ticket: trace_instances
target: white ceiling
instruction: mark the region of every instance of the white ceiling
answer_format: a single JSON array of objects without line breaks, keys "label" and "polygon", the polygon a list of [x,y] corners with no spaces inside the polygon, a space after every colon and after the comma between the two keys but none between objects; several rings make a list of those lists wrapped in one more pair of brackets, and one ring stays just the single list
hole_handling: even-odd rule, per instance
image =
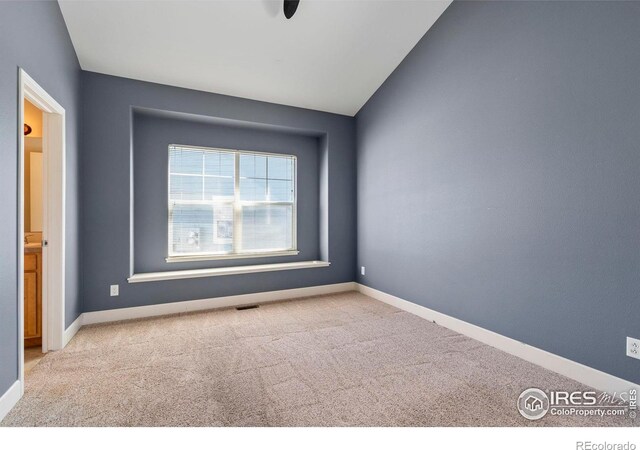
[{"label": "white ceiling", "polygon": [[281,0],[184,1],[122,1],[104,0],[92,1],[58,0],[81,65],[84,70],[188,88],[354,116],[449,5],[451,1],[361,0],[302,0],[295,16],[290,20],[284,19]]}]

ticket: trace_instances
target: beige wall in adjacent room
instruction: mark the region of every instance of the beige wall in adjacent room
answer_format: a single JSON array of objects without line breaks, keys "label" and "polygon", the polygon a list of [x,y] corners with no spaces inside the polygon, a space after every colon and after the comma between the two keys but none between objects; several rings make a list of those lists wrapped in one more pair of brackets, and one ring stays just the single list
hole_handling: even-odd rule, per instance
[{"label": "beige wall in adjacent room", "polygon": [[41,110],[25,99],[24,104],[24,123],[28,124],[32,128],[32,132],[24,138],[24,205],[24,232],[42,231],[42,195],[43,191],[42,178],[42,129],[43,115]]},{"label": "beige wall in adjacent room", "polygon": [[42,128],[42,111],[40,110],[34,105],[27,100],[24,100],[24,123],[28,124],[32,128],[32,132],[28,136],[34,138],[37,137],[42,137],[43,133]]}]

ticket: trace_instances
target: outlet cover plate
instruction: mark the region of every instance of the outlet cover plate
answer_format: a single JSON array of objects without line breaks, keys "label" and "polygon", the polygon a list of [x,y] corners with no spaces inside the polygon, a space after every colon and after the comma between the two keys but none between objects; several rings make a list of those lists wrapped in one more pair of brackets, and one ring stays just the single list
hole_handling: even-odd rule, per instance
[{"label": "outlet cover plate", "polygon": [[626,351],[627,356],[637,359],[640,359],[640,339],[636,339],[629,337],[627,337],[627,353]]},{"label": "outlet cover plate", "polygon": [[110,288],[110,296],[118,296],[119,294],[119,285],[115,284],[117,285],[111,285]]}]

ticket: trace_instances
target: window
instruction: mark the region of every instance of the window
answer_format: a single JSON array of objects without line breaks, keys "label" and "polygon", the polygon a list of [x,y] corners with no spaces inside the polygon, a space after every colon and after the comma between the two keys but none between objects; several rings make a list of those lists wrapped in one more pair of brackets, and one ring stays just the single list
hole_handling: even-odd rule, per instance
[{"label": "window", "polygon": [[169,150],[169,188],[168,261],[289,255],[296,254],[296,197],[295,192],[296,156],[170,145]]}]

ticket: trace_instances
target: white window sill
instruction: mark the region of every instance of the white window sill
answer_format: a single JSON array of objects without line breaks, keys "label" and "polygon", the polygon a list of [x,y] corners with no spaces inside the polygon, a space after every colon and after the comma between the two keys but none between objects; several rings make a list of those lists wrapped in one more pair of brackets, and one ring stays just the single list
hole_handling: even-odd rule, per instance
[{"label": "white window sill", "polygon": [[328,267],[331,262],[321,261],[304,261],[302,262],[296,262],[269,264],[229,267],[187,270],[145,273],[135,274],[128,278],[128,283],[134,283],[196,278],[216,276],[254,273],[287,270]]},{"label": "white window sill", "polygon": [[237,259],[269,257],[290,256],[298,255],[300,251],[294,250],[287,250],[283,251],[262,252],[238,254],[214,255],[200,255],[178,256],[170,256],[165,259],[167,263],[169,263],[203,261],[214,260],[222,260]]}]

